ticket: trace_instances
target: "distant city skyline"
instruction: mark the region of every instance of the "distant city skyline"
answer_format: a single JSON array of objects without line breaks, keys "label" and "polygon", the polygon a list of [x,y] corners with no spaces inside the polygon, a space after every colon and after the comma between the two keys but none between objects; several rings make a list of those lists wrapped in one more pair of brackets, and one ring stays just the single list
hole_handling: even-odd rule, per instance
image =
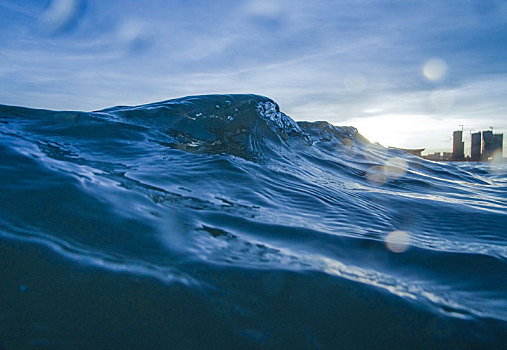
[{"label": "distant city skyline", "polygon": [[267,96],[278,102],[282,110],[296,120],[325,120],[334,124],[355,126],[369,140],[387,146],[410,148],[426,148],[425,153],[450,151],[452,147],[452,132],[464,125],[465,153],[470,154],[469,130],[480,131],[494,127],[495,132],[507,133],[507,3],[501,0],[425,1],[360,0],[342,1],[263,0],[169,1],[28,0],[23,2],[0,0],[0,104],[18,105],[36,108],[75,110],[95,110],[116,105],[135,105],[189,95],[216,93],[252,93]]},{"label": "distant city skyline", "polygon": [[[356,125],[352,125],[357,127],[359,132],[371,142],[377,142],[386,147],[393,146],[391,147],[412,148],[416,149],[424,148],[423,154],[427,154],[437,152],[452,152],[453,144],[453,132],[459,130],[463,130],[463,141],[465,142],[464,151],[465,155],[471,155],[471,134],[473,133],[491,130],[491,127],[479,127],[466,129],[459,126],[455,128],[448,128],[449,131],[445,130],[440,130],[439,136],[446,135],[438,139],[431,137],[431,132],[423,136],[414,137],[419,131],[415,126],[404,129],[401,127],[394,128],[389,134],[383,135],[375,129],[375,123],[368,125],[367,121],[365,121],[355,119]],[[494,132],[507,134],[504,128],[501,129],[493,127]],[[503,149],[504,157],[507,157],[506,147],[507,143],[504,138]],[[384,118],[380,120],[384,123]],[[436,125],[438,128],[438,121]],[[414,139],[410,140],[412,136]],[[399,140],[397,142],[392,140]],[[429,130],[435,130],[433,128]]]}]

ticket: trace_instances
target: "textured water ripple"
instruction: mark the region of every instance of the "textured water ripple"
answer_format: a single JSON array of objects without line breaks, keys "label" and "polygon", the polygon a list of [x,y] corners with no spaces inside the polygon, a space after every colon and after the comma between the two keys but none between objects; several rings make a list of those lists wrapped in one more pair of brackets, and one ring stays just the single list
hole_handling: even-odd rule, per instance
[{"label": "textured water ripple", "polygon": [[[208,95],[189,97],[133,107],[121,106],[95,112],[58,112],[0,105],[0,242],[3,281],[0,317],[0,340],[9,349],[46,345],[64,349],[93,338],[96,349],[111,343],[107,333],[97,332],[97,328],[141,333],[143,348],[158,348],[165,336],[185,348],[201,348],[214,342],[216,347],[289,348],[385,347],[444,348],[502,347],[507,333],[507,166],[500,164],[446,164],[430,162],[367,142],[354,127],[337,127],[325,122],[294,122],[269,98],[253,95]],[[83,336],[58,331],[56,319],[76,323],[82,315],[98,321],[81,327]],[[29,343],[23,323],[45,332],[44,342]],[[63,305],[89,305],[72,315],[50,301],[59,299]],[[129,335],[112,344],[129,348]],[[101,308],[90,307],[88,295],[96,297]],[[148,329],[162,329],[158,337],[146,337]],[[41,300],[46,300],[56,311],[48,313]],[[138,328],[133,320],[140,312],[144,317]],[[172,316],[159,314],[159,310],[174,310]]]}]

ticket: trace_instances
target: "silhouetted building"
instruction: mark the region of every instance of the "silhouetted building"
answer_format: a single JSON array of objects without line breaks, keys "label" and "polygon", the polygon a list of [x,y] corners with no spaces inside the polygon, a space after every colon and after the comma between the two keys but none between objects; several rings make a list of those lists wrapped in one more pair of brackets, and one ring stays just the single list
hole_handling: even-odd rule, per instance
[{"label": "silhouetted building", "polygon": [[434,153],[423,156],[423,158],[428,159],[426,160],[438,161],[442,160],[442,156],[440,152],[434,152]]},{"label": "silhouetted building", "polygon": [[463,133],[462,129],[458,131],[454,131],[453,136],[453,155],[452,159],[456,161],[460,161],[464,160],[464,143],[462,139]]},{"label": "silhouetted building", "polygon": [[503,134],[495,134],[491,131],[482,131],[482,159],[487,160],[493,157],[497,152],[503,155]]},{"label": "silhouetted building", "polygon": [[503,157],[503,133],[501,134],[496,134],[494,135],[496,143],[497,148],[495,152],[501,156],[499,157]]},{"label": "silhouetted building", "polygon": [[476,132],[478,133],[473,133],[471,136],[471,160],[474,161],[480,161],[481,159],[481,132]]},{"label": "silhouetted building", "polygon": [[424,150],[424,148],[418,149],[407,149],[395,147],[390,146],[387,148],[401,150],[417,156],[422,157],[422,153]]}]

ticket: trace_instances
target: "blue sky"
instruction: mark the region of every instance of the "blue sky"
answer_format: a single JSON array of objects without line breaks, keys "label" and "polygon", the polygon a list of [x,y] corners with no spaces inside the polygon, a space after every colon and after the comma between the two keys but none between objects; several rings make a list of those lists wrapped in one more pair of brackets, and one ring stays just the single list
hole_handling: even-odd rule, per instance
[{"label": "blue sky", "polygon": [[246,0],[186,1],[152,0],[134,1],[76,0],[18,1],[0,0],[0,103],[52,109],[94,110],[116,105],[133,105],[189,95],[212,93],[255,93],[271,97],[295,120],[326,120],[337,125],[352,125],[372,141],[380,141],[384,146],[425,147],[430,151],[450,150],[450,134],[463,123],[466,136],[470,129],[481,130],[493,125],[495,132],[507,132],[507,2],[500,0],[418,1],[374,0],[254,1]]}]

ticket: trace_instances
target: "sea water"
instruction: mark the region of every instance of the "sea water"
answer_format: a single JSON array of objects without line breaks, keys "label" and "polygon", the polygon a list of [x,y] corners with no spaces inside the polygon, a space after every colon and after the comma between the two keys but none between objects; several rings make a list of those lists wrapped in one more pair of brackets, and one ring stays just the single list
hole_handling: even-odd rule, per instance
[{"label": "sea water", "polygon": [[0,349],[236,349],[483,348],[505,348],[507,339],[507,167],[501,163],[435,163],[369,142],[352,127],[337,127],[325,122],[296,122],[282,112],[272,99],[254,95],[208,95],[182,98],[133,107],[120,106],[94,112],[52,111],[0,105]]}]

